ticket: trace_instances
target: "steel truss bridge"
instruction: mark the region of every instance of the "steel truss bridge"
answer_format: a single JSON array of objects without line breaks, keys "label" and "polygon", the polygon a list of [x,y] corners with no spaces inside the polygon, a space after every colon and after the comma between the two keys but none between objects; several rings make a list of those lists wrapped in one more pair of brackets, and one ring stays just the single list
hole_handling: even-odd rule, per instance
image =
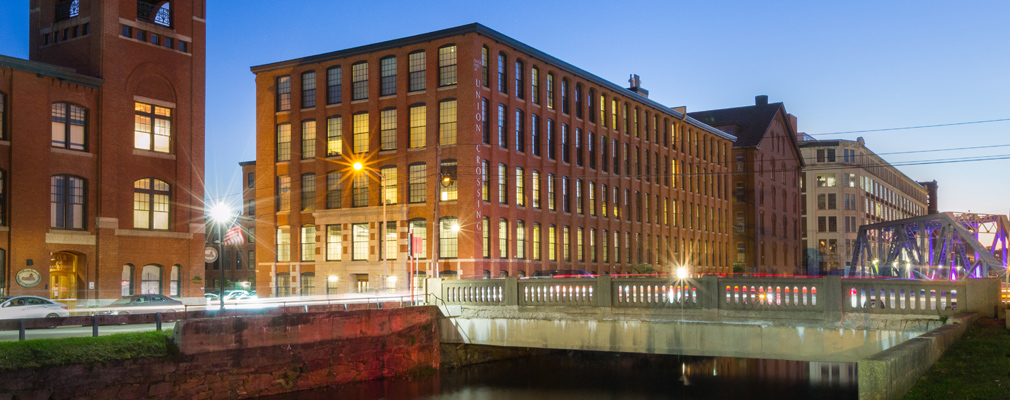
[{"label": "steel truss bridge", "polygon": [[[946,212],[861,226],[853,249],[851,267],[846,268],[846,276],[888,276],[897,278],[939,280],[955,280],[993,276],[1004,276],[1007,271],[1008,239],[1008,216],[1002,215]],[[988,246],[983,244],[980,239],[988,243],[991,236],[991,242]]]}]

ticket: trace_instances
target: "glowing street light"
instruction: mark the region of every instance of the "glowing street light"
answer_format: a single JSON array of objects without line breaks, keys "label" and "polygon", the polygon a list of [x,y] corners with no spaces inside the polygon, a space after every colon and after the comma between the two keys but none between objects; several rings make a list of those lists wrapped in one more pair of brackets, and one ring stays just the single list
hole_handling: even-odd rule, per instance
[{"label": "glowing street light", "polygon": [[226,225],[230,223],[235,217],[234,212],[228,204],[223,202],[219,202],[211,206],[209,212],[209,216],[215,227],[217,232],[218,250],[219,256],[215,261],[218,265],[220,273],[219,293],[220,309],[224,310],[224,281],[225,283],[224,266],[220,264],[223,253],[223,238],[222,231]]},{"label": "glowing street light", "polygon": [[386,254],[386,243],[388,239],[386,236],[387,225],[386,202],[387,204],[386,181],[386,177],[382,172],[369,168],[367,170],[361,161],[356,161],[351,165],[353,170],[364,173],[367,177],[369,171],[378,175],[381,187],[380,198],[382,205],[382,220],[380,233],[379,235],[381,239],[380,246],[380,254],[382,254],[382,269],[384,274],[387,274],[394,279],[387,279],[386,282],[387,289],[396,282],[395,276],[391,271],[387,269],[387,264],[388,254]]}]

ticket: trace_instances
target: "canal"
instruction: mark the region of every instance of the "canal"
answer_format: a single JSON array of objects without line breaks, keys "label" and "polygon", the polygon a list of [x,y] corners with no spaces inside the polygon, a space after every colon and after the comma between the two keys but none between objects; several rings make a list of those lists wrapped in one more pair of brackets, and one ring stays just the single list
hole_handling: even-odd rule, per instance
[{"label": "canal", "polygon": [[302,400],[333,399],[468,399],[477,400],[544,399],[554,400],[573,399],[733,399],[853,399],[858,397],[856,382],[856,364],[712,357],[698,357],[567,351],[557,351],[546,355],[487,363],[451,370],[442,370],[422,376],[406,377],[365,382],[262,398],[271,400],[292,399]]}]

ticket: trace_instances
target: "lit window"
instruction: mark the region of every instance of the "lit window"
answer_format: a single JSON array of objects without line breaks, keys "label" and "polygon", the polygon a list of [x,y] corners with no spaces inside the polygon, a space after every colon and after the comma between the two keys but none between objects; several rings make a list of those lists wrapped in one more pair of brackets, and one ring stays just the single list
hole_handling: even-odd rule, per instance
[{"label": "lit window", "polygon": [[283,262],[290,261],[290,231],[288,227],[277,227],[276,258],[278,262]]},{"label": "lit window", "polygon": [[278,162],[286,161],[290,161],[290,151],[291,139],[290,124],[285,123],[277,125],[277,133],[276,158]]},{"label": "lit window", "polygon": [[386,204],[398,204],[397,187],[397,170],[396,166],[385,166],[381,168],[381,177],[385,182],[385,197]]},{"label": "lit window", "polygon": [[426,165],[423,163],[417,163],[409,165],[409,203],[422,203],[426,202]]},{"label": "lit window", "polygon": [[458,232],[460,228],[456,217],[450,216],[441,218],[440,223],[440,232],[439,241],[440,247],[439,252],[440,258],[458,258]]},{"label": "lit window", "polygon": [[141,229],[169,230],[170,197],[170,186],[165,182],[157,179],[149,178],[146,178],[135,181],[134,186],[134,228]]},{"label": "lit window", "polygon": [[444,100],[439,103],[439,125],[440,143],[444,145],[452,145],[456,144],[457,138],[456,124],[457,120],[457,103],[455,99],[451,99],[449,100]]},{"label": "lit window", "polygon": [[277,197],[278,211],[290,211],[290,189],[291,191],[290,177],[285,175],[277,177]]},{"label": "lit window", "polygon": [[525,239],[526,241],[525,222],[519,219],[516,223],[516,233],[515,231],[516,246],[515,257],[519,259],[526,259]]},{"label": "lit window", "polygon": [[302,136],[301,159],[311,159],[315,157],[316,139],[316,124],[314,120],[308,120],[302,122],[301,128],[302,132]]},{"label": "lit window", "polygon": [[338,224],[334,225],[326,225],[326,261],[340,261],[342,252],[342,243],[341,226]]},{"label": "lit window", "polygon": [[[137,102],[135,104],[135,149],[148,150],[163,153],[169,153],[171,145],[171,123],[172,110],[169,108]],[[80,135],[83,142],[83,130]],[[83,144],[81,144],[81,149],[83,149]]]},{"label": "lit window", "polygon": [[315,261],[315,250],[316,246],[315,241],[315,235],[316,227],[313,225],[304,225],[301,228],[300,244],[301,242],[301,261]]},{"label": "lit window", "polygon": [[508,223],[506,219],[502,218],[499,222],[499,227],[498,231],[499,241],[498,248],[499,246],[499,258],[503,259],[508,258],[509,231],[508,227]]},{"label": "lit window", "polygon": [[354,115],[352,124],[353,132],[353,153],[358,154],[368,153],[369,144],[369,121],[367,112],[363,112]]},{"label": "lit window", "polygon": [[362,261],[367,260],[368,256],[369,235],[367,223],[358,223],[352,225],[352,261]]},{"label": "lit window", "polygon": [[276,78],[277,95],[276,102],[276,107],[277,111],[285,111],[290,110],[291,104],[291,87],[290,76],[281,76]]},{"label": "lit window", "polygon": [[363,174],[365,173],[359,173],[352,178],[352,207],[364,207],[368,206],[368,177]]},{"label": "lit window", "polygon": [[410,148],[421,148],[425,147],[426,133],[426,106],[423,104],[419,105],[413,106],[410,109]]},{"label": "lit window", "polygon": [[456,55],[456,45],[449,45],[438,48],[439,80],[439,86],[449,86],[457,84]]},{"label": "lit window", "polygon": [[458,197],[458,179],[455,180],[457,164],[455,159],[441,161],[440,172],[443,178],[445,177],[449,177],[448,183],[440,183],[440,201],[456,201]]},{"label": "lit window", "polygon": [[508,182],[507,177],[507,166],[504,164],[499,164],[498,173],[498,181],[499,203],[504,204],[508,204],[508,199],[507,195],[508,191],[507,186]]},{"label": "lit window", "polygon": [[327,157],[342,155],[343,144],[342,135],[342,116],[334,116],[327,119]]},{"label": "lit window", "polygon": [[516,167],[515,173],[516,197],[516,205],[521,206],[525,206],[525,181],[524,170],[520,167]]}]

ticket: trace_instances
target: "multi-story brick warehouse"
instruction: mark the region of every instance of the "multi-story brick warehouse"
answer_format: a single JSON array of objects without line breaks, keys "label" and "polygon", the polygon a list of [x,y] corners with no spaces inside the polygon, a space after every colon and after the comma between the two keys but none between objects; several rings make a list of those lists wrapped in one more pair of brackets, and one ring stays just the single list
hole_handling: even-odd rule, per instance
[{"label": "multi-story brick warehouse", "polygon": [[125,295],[154,292],[179,297],[201,297],[203,236],[202,197],[204,102],[204,4],[194,0],[155,1],[151,0],[30,1],[30,61],[0,56],[0,173],[2,188],[0,243],[0,289],[4,295],[29,294],[51,297],[74,306],[101,304]]},{"label": "multi-story brick warehouse", "polygon": [[[406,288],[408,230],[425,239],[420,271],[439,271],[440,276],[478,277],[527,276],[538,270],[582,269],[595,273],[626,273],[650,268],[667,272],[675,262],[689,263],[694,271],[729,271],[728,154],[734,137],[651,100],[642,88],[625,89],[477,23],[392,41],[254,67],[257,85],[257,283],[260,295],[323,294],[369,288]],[[356,173],[349,164],[360,159],[367,169]]]},{"label": "multi-story brick warehouse", "polygon": [[805,255],[807,268],[810,273],[841,273],[841,268],[851,266],[852,248],[858,233],[858,227],[862,225],[926,215],[929,199],[929,191],[867,148],[862,137],[855,141],[845,140],[808,140],[800,142],[800,148],[807,162],[801,182],[802,234],[805,244]]},{"label": "multi-story brick warehouse", "polygon": [[767,96],[756,96],[755,105],[689,113],[691,117],[738,137],[733,146],[733,195],[732,206],[734,257],[731,262],[745,272],[793,274],[801,271],[801,255],[799,189],[800,171],[804,164],[796,139],[796,118],[786,112],[783,103],[768,103]]}]

